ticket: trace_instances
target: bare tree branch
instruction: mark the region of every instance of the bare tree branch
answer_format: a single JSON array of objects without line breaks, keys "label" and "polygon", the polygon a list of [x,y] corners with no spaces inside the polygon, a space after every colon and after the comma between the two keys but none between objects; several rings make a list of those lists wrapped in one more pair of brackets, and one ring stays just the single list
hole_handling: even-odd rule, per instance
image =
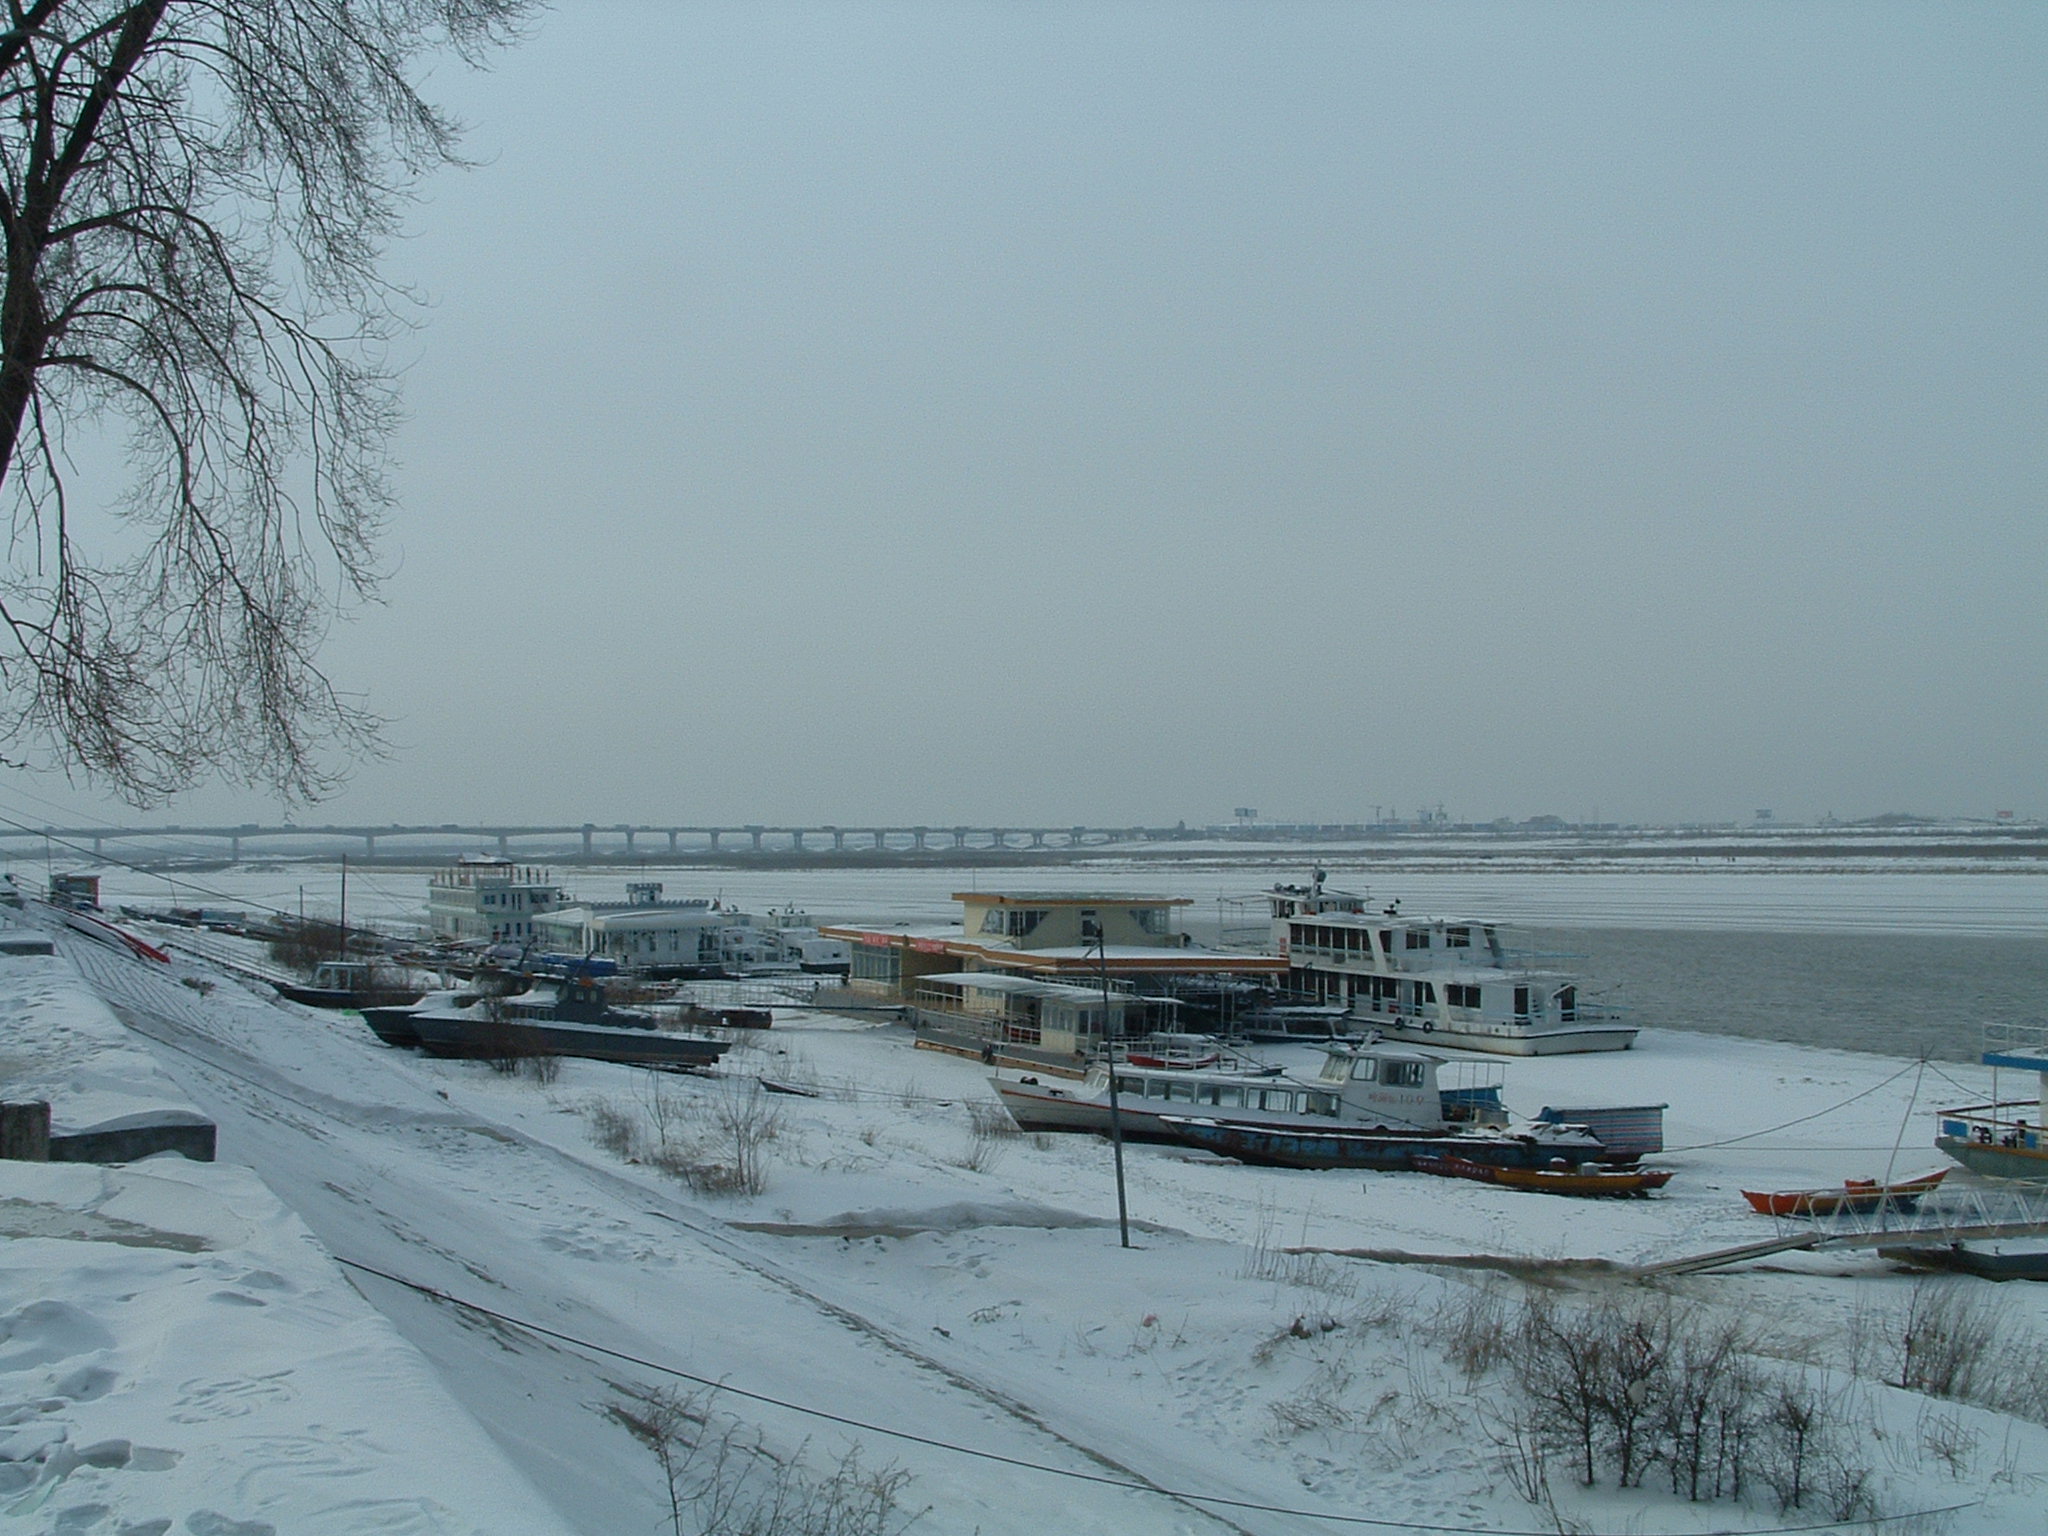
[{"label": "bare tree branch", "polygon": [[[471,61],[513,38],[539,0],[8,0],[0,30],[0,487],[12,500],[10,541],[0,567],[0,743],[30,747],[141,802],[164,796],[205,770],[308,798],[332,786],[351,756],[376,749],[377,721],[330,683],[315,654],[341,604],[375,596],[377,537],[390,502],[383,450],[398,409],[382,348],[407,322],[405,298],[379,275],[378,260],[418,176],[456,158],[456,128],[411,83],[422,55],[446,48]],[[67,434],[111,423],[126,428],[130,476],[124,499],[109,508],[68,495]]]}]

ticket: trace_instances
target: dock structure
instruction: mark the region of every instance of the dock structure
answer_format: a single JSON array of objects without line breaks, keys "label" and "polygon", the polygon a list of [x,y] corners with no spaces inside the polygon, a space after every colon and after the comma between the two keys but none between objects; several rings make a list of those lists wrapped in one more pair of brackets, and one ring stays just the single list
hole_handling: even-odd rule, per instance
[{"label": "dock structure", "polygon": [[1702,1273],[1789,1251],[1835,1249],[1939,1247],[1972,1240],[1983,1241],[2048,1234],[2048,1187],[2025,1181],[1999,1180],[1979,1187],[1946,1189],[1909,1206],[1889,1199],[1865,1210],[1844,1208],[1824,1213],[1772,1218],[1777,1228],[1772,1238],[1638,1266],[1635,1272],[1648,1277]]}]

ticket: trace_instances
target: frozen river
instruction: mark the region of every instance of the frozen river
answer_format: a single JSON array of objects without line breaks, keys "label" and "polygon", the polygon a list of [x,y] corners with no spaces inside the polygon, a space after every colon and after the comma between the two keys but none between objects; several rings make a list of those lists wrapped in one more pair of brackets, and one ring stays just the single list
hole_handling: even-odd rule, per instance
[{"label": "frozen river", "polygon": [[[1586,868],[1582,863],[1509,870],[1329,861],[1329,884],[1404,903],[1405,910],[1500,921],[1515,947],[1571,955],[1595,993],[1611,992],[1645,1024],[1901,1055],[1974,1060],[1984,1023],[2048,1020],[2048,874],[2029,868],[1964,871],[1897,865],[1826,871],[1751,861],[1738,868],[1671,863],[1656,869]],[[795,904],[820,920],[946,921],[958,916],[952,893],[970,889],[1128,891],[1186,896],[1186,923],[1199,939],[1259,924],[1263,887],[1307,878],[1303,862],[1278,860],[1264,866],[1233,862],[1104,862],[1053,867],[775,870],[637,867],[564,871],[563,884],[586,899],[622,900],[627,881],[660,880],[668,897],[717,897],[751,911]],[[101,873],[108,903],[242,906],[334,916],[341,897],[339,865],[283,864],[166,877],[111,867]],[[350,868],[347,911],[354,921],[419,922],[425,905],[426,872]],[[32,884],[40,868],[20,867]]]}]

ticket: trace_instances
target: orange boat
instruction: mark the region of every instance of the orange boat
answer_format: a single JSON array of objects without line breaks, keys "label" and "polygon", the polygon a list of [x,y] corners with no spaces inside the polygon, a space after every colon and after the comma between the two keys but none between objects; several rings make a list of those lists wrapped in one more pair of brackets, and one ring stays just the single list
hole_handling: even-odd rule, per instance
[{"label": "orange boat", "polygon": [[1846,1212],[1869,1213],[1884,1208],[1909,1209],[1923,1196],[1933,1191],[1944,1180],[1948,1169],[1940,1169],[1913,1178],[1886,1183],[1865,1179],[1848,1179],[1840,1188],[1775,1192],[1742,1191],[1743,1197],[1757,1213],[1775,1216],[1818,1216]]},{"label": "orange boat", "polygon": [[1581,1197],[1639,1197],[1664,1186],[1674,1174],[1670,1169],[1605,1169],[1546,1167],[1512,1168],[1479,1163],[1447,1153],[1412,1153],[1409,1164],[1415,1171],[1500,1185],[1508,1188]]}]

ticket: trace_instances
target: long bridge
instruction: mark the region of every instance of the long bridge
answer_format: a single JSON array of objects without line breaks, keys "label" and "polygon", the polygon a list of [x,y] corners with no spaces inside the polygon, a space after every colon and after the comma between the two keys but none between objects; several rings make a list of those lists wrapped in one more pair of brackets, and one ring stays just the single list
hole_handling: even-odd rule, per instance
[{"label": "long bridge", "polygon": [[[304,825],[288,822],[276,825],[110,827],[0,826],[0,852],[21,853],[48,843],[105,857],[109,846],[124,843],[177,848],[189,857],[195,844],[211,845],[232,862],[248,853],[316,855],[358,849],[368,859],[404,844],[417,854],[490,848],[511,857],[515,844],[547,843],[580,849],[580,857],[711,854],[893,853],[897,854],[1063,850],[1241,835],[1235,828],[916,826],[595,824]],[[1325,836],[1362,835],[1371,829],[1363,825],[1311,829]]]}]

